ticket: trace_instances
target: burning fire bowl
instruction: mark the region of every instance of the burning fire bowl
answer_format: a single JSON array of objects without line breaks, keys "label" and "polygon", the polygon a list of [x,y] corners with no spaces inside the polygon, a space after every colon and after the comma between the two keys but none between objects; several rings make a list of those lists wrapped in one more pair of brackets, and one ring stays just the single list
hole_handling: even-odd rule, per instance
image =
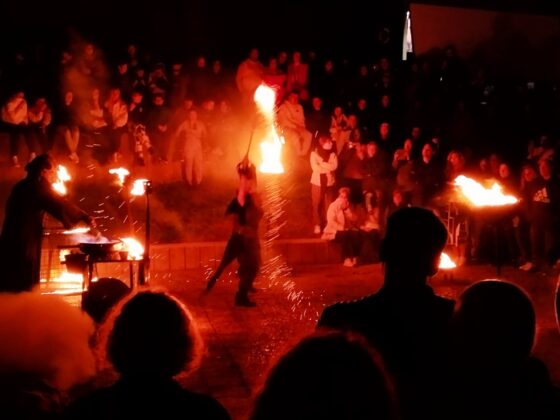
[{"label": "burning fire bowl", "polygon": [[122,242],[118,241],[110,241],[106,242],[83,242],[79,244],[79,249],[85,254],[92,257],[97,258],[105,258],[109,257],[112,253],[116,251],[115,246]]},{"label": "burning fire bowl", "polygon": [[476,218],[487,223],[495,223],[499,222],[508,218],[512,218],[515,216],[517,209],[517,204],[512,204],[508,205],[492,206],[470,207],[472,211],[476,216]]}]

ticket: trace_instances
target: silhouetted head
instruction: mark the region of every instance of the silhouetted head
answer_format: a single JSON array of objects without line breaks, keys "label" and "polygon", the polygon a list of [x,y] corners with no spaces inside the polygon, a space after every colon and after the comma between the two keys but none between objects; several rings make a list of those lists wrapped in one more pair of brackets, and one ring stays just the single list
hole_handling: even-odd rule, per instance
[{"label": "silhouetted head", "polygon": [[532,302],[525,292],[515,285],[510,283],[496,280],[487,280],[476,283],[465,290],[458,300],[452,322],[452,331],[454,346],[464,357],[482,364],[486,366],[493,366],[503,363],[507,364],[526,360],[532,352],[536,327],[536,320]]},{"label": "silhouetted head", "polygon": [[108,357],[116,370],[123,375],[142,375],[162,377],[172,377],[186,369],[194,367],[198,361],[201,343],[192,318],[185,306],[175,298],[164,292],[143,291],[135,295],[124,303],[114,321],[113,327],[109,336],[107,348]]},{"label": "silhouetted head", "polygon": [[46,172],[51,171],[54,167],[54,162],[51,156],[47,154],[43,154],[36,157],[25,166],[25,170],[27,171],[27,176],[30,178],[36,178],[43,175]]},{"label": "silhouetted head", "polygon": [[369,418],[379,420],[394,418],[393,399],[393,392],[380,359],[361,339],[341,333],[319,333],[305,339],[285,354],[280,359],[270,371],[263,389],[257,398],[252,416],[253,420],[273,420],[344,419],[348,420]]},{"label": "silhouetted head", "polygon": [[447,230],[441,221],[432,211],[421,208],[412,207],[398,210],[388,218],[386,234],[381,244],[380,253],[380,258],[386,265],[387,273],[385,283],[391,282],[393,286],[397,285],[402,287],[417,286],[408,282],[413,278],[426,281],[426,277],[434,275],[438,269],[440,255],[447,241]]}]

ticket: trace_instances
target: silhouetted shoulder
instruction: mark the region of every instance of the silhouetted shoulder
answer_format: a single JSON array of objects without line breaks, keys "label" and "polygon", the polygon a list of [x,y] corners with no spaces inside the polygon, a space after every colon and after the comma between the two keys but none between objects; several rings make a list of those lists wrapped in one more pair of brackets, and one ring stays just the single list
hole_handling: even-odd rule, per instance
[{"label": "silhouetted shoulder", "polygon": [[335,328],[346,328],[350,326],[360,319],[368,318],[370,313],[377,305],[378,298],[376,294],[357,299],[358,300],[339,302],[327,307],[324,309],[318,322],[318,327]]},{"label": "silhouetted shoulder", "polygon": [[65,411],[63,418],[69,420],[77,419],[81,420],[115,418],[178,418],[220,420],[230,420],[230,416],[225,408],[216,400],[210,396],[193,392],[182,388],[177,384],[167,383],[157,387],[147,386],[145,390],[140,390],[136,387],[123,386],[119,383],[107,388],[99,389],[73,402]]}]

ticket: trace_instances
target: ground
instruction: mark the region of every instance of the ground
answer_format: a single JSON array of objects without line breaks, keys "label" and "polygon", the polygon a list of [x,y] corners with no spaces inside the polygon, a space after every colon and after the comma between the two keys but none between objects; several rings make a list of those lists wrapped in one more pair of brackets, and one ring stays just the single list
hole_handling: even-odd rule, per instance
[{"label": "ground", "polygon": [[[232,305],[237,283],[234,273],[227,274],[208,297],[200,297],[204,284],[204,273],[200,271],[186,271],[155,275],[152,281],[154,285],[166,288],[187,304],[195,317],[206,346],[206,354],[200,369],[189,377],[180,379],[185,386],[212,395],[225,405],[235,419],[247,418],[254,396],[259,390],[268,368],[279,355],[302,337],[313,332],[319,315],[324,306],[342,300],[351,300],[376,291],[382,283],[382,267],[378,264],[350,268],[334,265],[295,267],[291,275],[274,284],[268,284],[265,278],[260,278],[257,284],[259,289],[254,298],[258,305],[256,308],[240,308]],[[536,308],[539,326],[535,354],[545,360],[556,384],[560,385],[560,360],[557,356],[560,349],[560,338],[554,312],[554,298],[557,274],[553,273],[546,275],[524,273],[512,268],[505,268],[501,277],[520,286],[529,293]],[[470,266],[457,269],[452,275],[439,274],[430,281],[437,293],[454,299],[469,285],[478,280],[496,277],[495,269],[490,266]]]}]

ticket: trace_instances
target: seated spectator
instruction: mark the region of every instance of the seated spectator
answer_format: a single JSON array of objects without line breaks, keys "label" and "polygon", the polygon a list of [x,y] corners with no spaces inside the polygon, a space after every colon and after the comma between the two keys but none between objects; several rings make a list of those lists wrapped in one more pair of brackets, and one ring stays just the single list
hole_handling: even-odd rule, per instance
[{"label": "seated spectator", "polygon": [[350,202],[350,188],[340,188],[338,196],[330,205],[327,211],[327,224],[323,232],[322,239],[333,240],[341,244],[343,263],[345,267],[354,267],[357,263],[357,259],[360,254],[362,245],[362,236],[359,227],[358,215]]},{"label": "seated spectator", "polygon": [[381,244],[380,258],[385,264],[385,281],[379,292],[357,301],[338,303],[325,309],[320,318],[318,326],[358,332],[364,335],[370,343],[379,350],[396,382],[397,395],[401,404],[403,419],[430,419],[439,411],[441,379],[443,375],[443,347],[447,325],[453,313],[453,301],[437,296],[426,281],[438,271],[439,259],[447,240],[447,230],[441,221],[429,210],[417,208],[407,208],[396,211],[388,220],[386,234]]},{"label": "seated spectator", "polygon": [[1,111],[1,118],[9,134],[9,148],[13,167],[19,167],[19,161],[20,139],[23,137],[28,143],[28,147],[33,154],[33,147],[29,143],[28,136],[25,135],[28,122],[28,111],[27,104],[23,91],[17,91],[4,104]]},{"label": "seated spectator", "polygon": [[265,385],[256,400],[251,420],[308,420],[312,419],[331,420],[360,420],[365,419],[388,420],[397,418],[392,387],[381,360],[375,352],[359,337],[333,332],[327,332],[306,338],[285,354],[269,372]]},{"label": "seated spectator", "polygon": [[229,419],[229,415],[223,407],[211,397],[184,389],[173,377],[183,372],[189,372],[198,365],[202,344],[196,332],[196,326],[189,312],[177,299],[163,292],[143,291],[126,300],[115,313],[116,317],[107,325],[110,329],[107,340],[107,356],[114,368],[120,375],[118,382],[109,387],[97,390],[74,401],[65,411],[65,419],[148,418],[178,418]]},{"label": "seated spectator", "polygon": [[348,142],[350,136],[350,132],[348,128],[348,120],[346,116],[343,111],[342,107],[338,106],[333,109],[331,117],[331,121],[330,130],[331,136],[336,144],[336,149],[338,154],[340,154],[342,150],[344,145]]},{"label": "seated spectator", "polygon": [[287,144],[290,146],[297,156],[307,156],[311,146],[312,138],[312,134],[306,129],[304,111],[302,106],[299,102],[299,96],[297,92],[289,92],[287,98],[279,108],[277,121],[284,134]]},{"label": "seated spectator", "polygon": [[79,119],[79,112],[74,95],[73,91],[70,90],[65,92],[63,100],[58,109],[55,115],[59,128],[63,134],[65,143],[69,153],[69,159],[75,163],[79,163],[79,157],[77,153],[80,138]]},{"label": "seated spectator", "polygon": [[553,387],[546,368],[540,361],[532,356],[536,327],[535,314],[531,300],[523,291],[513,284],[495,280],[478,282],[466,289],[462,294],[457,304],[451,325],[451,373],[452,382],[449,387],[451,408],[454,419],[556,419],[560,415],[557,389]]}]

